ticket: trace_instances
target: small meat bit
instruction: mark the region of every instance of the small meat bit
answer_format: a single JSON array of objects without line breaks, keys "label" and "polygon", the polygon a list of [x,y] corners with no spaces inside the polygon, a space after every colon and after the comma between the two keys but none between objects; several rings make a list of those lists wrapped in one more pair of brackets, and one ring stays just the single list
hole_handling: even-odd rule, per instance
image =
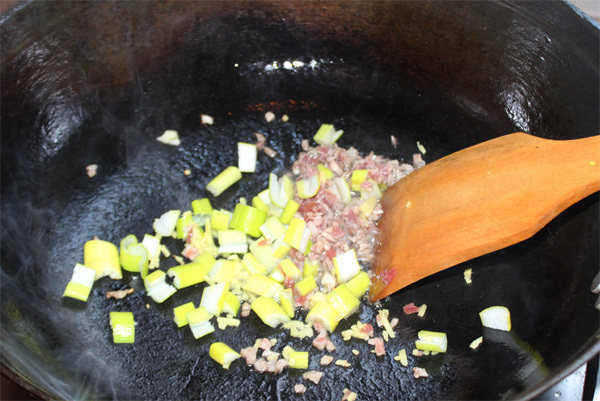
[{"label": "small meat bit", "polygon": [[257,150],[262,150],[264,146],[266,141],[266,137],[263,135],[257,132],[255,132],[254,135],[256,136],[257,140],[256,144]]},{"label": "small meat bit", "polygon": [[325,355],[321,357],[320,361],[320,365],[325,366],[330,365],[334,358],[332,356],[328,355]]},{"label": "small meat bit", "polygon": [[329,339],[328,338],[326,345],[326,349],[328,352],[332,352],[336,350],[336,348],[332,341]]},{"label": "small meat bit", "polygon": [[320,381],[324,373],[323,372],[315,371],[308,371],[302,374],[303,379],[312,381],[313,383],[318,384]]},{"label": "small meat bit", "polygon": [[286,368],[289,366],[289,362],[285,359],[281,358],[276,361],[274,369],[274,373],[276,373],[276,374],[280,373]]},{"label": "small meat bit", "polygon": [[413,303],[411,301],[411,303],[404,305],[403,308],[404,313],[408,315],[410,314],[414,314],[419,312],[419,307],[418,307]]},{"label": "small meat bit", "polygon": [[271,158],[275,158],[277,156],[277,152],[271,148],[267,146],[263,146],[262,150],[267,156]]},{"label": "small meat bit", "polygon": [[269,351],[270,350],[272,345],[270,340],[267,338],[262,338],[260,342],[259,348],[260,348],[265,351]]},{"label": "small meat bit", "polygon": [[390,138],[391,142],[393,147],[396,148],[398,144],[397,138],[393,135],[391,135]]},{"label": "small meat bit", "polygon": [[301,148],[305,151],[307,151],[309,148],[310,147],[309,142],[307,139],[303,139],[301,142]]},{"label": "small meat bit", "polygon": [[320,351],[323,351],[326,347],[329,340],[326,331],[322,330],[324,331],[320,331],[316,338],[313,340],[312,345]]},{"label": "small meat bit", "polygon": [[428,375],[427,371],[423,368],[417,367],[413,367],[413,375],[415,379],[417,379],[423,377],[428,377]]},{"label": "small meat bit", "polygon": [[294,389],[295,393],[302,394],[304,394],[306,390],[306,387],[302,384],[296,384],[294,387]]},{"label": "small meat bit", "polygon": [[368,342],[370,345],[374,345],[374,349],[372,352],[376,354],[377,356],[381,356],[385,355],[385,350],[383,338],[379,337],[371,339],[369,339]]},{"label": "small meat bit", "polygon": [[266,372],[269,368],[269,363],[266,359],[262,358],[259,358],[255,361],[254,366],[255,371],[260,372]]},{"label": "small meat bit", "polygon": [[246,361],[247,365],[254,365],[256,361],[257,357],[257,352],[258,348],[256,347],[247,347],[240,350],[240,354]]},{"label": "small meat bit", "polygon": [[134,288],[130,288],[125,290],[109,291],[106,292],[106,298],[108,299],[112,298],[117,299],[122,299],[126,297],[128,295],[134,292]]},{"label": "small meat bit", "polygon": [[251,310],[251,306],[249,303],[245,302],[241,305],[241,311],[240,313],[241,317],[246,317],[250,315]]}]

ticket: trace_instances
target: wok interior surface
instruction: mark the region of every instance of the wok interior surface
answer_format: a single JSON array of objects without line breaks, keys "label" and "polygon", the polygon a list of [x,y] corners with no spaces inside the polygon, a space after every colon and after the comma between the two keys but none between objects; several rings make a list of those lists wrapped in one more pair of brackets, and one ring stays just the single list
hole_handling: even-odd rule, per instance
[{"label": "wok interior surface", "polygon": [[[422,281],[381,302],[400,320],[397,337],[386,344],[387,356],[375,358],[366,342],[344,343],[338,333],[357,321],[373,321],[373,308],[365,305],[332,335],[337,358],[350,360],[352,368],[318,366],[320,356],[307,339],[301,341],[267,328],[252,314],[239,326],[195,341],[188,329],[175,329],[171,308],[191,300],[198,304],[203,285],[181,290],[160,306],[148,299],[138,277],[126,273],[122,281],[98,280],[85,307],[64,302],[60,299],[75,263],[82,262],[83,244],[94,236],[117,244],[126,235],[152,233],[151,221],[170,209],[188,210],[191,200],[207,196],[205,186],[222,168],[237,163],[236,142],[254,142],[254,132],[262,132],[279,155],[272,160],[261,153],[257,170],[211,203],[230,210],[242,195],[248,199],[267,186],[269,172],[289,170],[303,138],[310,139],[321,123],[332,123],[345,132],[338,144],[410,162],[418,140],[426,146],[428,162],[470,145],[514,131],[524,131],[546,138],[569,139],[598,134],[599,29],[564,3],[412,2],[265,2],[164,2],[33,2],[15,8],[2,16],[2,363],[44,395],[52,398],[187,399],[294,399],[293,385],[304,381],[292,368],[280,375],[254,373],[239,360],[226,371],[207,357],[210,343],[222,340],[237,349],[252,345],[258,336],[278,337],[277,350],[288,344],[311,353],[310,369],[326,372],[319,386],[307,384],[306,399],[340,399],[345,387],[358,393],[358,399],[486,399],[515,398],[544,387],[550,376],[566,374],[573,354],[597,350],[598,315],[589,286],[598,269],[599,213],[597,193],[573,206],[528,241],[463,264]],[[402,348],[412,350],[418,329],[446,331],[450,343],[448,353],[411,360],[407,369],[391,358]],[[133,311],[137,323],[135,345],[113,345],[107,315],[112,310]],[[483,331],[477,313],[490,305],[505,305],[512,311],[512,332]],[[179,130],[182,146],[172,148],[154,140],[166,129]],[[402,306],[410,302],[429,305],[425,318],[403,315]],[[137,291],[123,300],[106,299],[105,292],[132,286]],[[266,110],[291,116],[289,122],[263,120]],[[412,366],[426,367],[431,377],[414,380]],[[468,344],[482,334],[486,340],[480,350],[472,351]],[[85,166],[98,163],[98,176],[88,179]],[[473,285],[464,284],[463,269],[473,268]],[[213,126],[201,125],[201,112],[216,118]],[[173,252],[181,251],[180,243],[165,241]],[[390,145],[391,134],[398,138],[398,148]]]}]

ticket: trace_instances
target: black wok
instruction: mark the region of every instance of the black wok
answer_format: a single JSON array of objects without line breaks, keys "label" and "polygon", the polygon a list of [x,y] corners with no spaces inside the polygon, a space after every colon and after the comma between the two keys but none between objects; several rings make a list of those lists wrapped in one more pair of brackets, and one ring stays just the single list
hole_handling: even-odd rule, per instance
[{"label": "black wok", "polygon": [[[235,142],[254,140],[253,132],[262,132],[279,155],[273,160],[261,154],[258,169],[212,203],[230,209],[239,197],[252,195],[266,186],[268,173],[289,167],[304,138],[310,138],[321,123],[329,122],[346,131],[339,144],[409,161],[418,140],[427,147],[427,162],[486,139],[521,130],[547,138],[570,139],[599,133],[599,28],[564,2],[165,2],[20,2],[2,15],[1,115],[2,195],[1,315],[2,365],[43,397],[71,399],[296,399],[292,387],[303,380],[297,371],[272,376],[254,373],[238,360],[227,372],[207,357],[209,343],[220,339],[239,349],[260,336],[278,337],[281,348],[290,339],[250,316],[242,326],[195,341],[188,330],[176,330],[171,318],[172,307],[191,300],[198,302],[202,286],[181,291],[159,306],[148,299],[135,276],[127,275],[120,283],[106,279],[97,282],[85,307],[75,307],[60,300],[75,263],[82,262],[83,243],[95,236],[116,243],[125,235],[150,233],[152,219],[172,208],[189,209],[190,200],[206,196],[205,185],[220,169],[236,162]],[[377,359],[362,342],[347,346],[336,333],[337,357],[352,361],[352,368],[328,367],[320,385],[307,385],[306,399],[341,399],[345,387],[357,392],[359,399],[489,399],[533,397],[594,356],[599,350],[597,310],[589,286],[599,267],[599,210],[597,194],[574,205],[532,239],[456,267],[407,288],[382,302],[400,321],[398,338],[387,343],[388,355]],[[448,353],[409,361],[411,366],[425,366],[431,377],[418,380],[391,358],[402,346],[411,349],[419,329],[446,331],[450,342]],[[135,345],[114,346],[107,319],[110,310],[133,310],[137,321]],[[482,330],[477,313],[488,305],[505,305],[512,311],[513,329],[509,334]],[[182,146],[171,148],[154,140],[166,129],[178,129]],[[403,315],[401,306],[409,302],[429,304],[425,319]],[[133,285],[138,290],[124,300],[106,300],[105,292]],[[266,123],[263,116],[266,110],[291,116],[289,122]],[[217,120],[212,127],[200,124],[199,113],[211,114]],[[484,334],[484,347],[473,353],[468,343]],[[473,284],[466,287],[462,275],[465,268],[473,268]],[[98,163],[98,175],[90,180],[84,167]],[[372,321],[372,308],[364,306],[357,316]],[[291,346],[310,350],[310,342],[293,340]],[[318,351],[311,349],[311,368],[318,368]],[[398,138],[398,148],[390,146],[391,133]],[[339,328],[343,330],[355,322],[355,316]],[[350,353],[352,346],[362,353],[357,357]]]}]

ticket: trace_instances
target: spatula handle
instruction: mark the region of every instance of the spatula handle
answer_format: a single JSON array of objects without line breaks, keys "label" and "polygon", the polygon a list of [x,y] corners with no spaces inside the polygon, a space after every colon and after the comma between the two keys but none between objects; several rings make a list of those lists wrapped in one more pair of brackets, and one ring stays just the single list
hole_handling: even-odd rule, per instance
[{"label": "spatula handle", "polygon": [[[579,200],[595,192],[600,190],[600,135],[581,139],[560,141],[538,139],[539,143],[535,145],[537,152],[532,150],[532,166],[538,166],[537,169],[548,169],[553,172],[553,179],[545,182],[541,180],[539,190],[539,197],[547,197],[557,192],[563,193],[564,199],[557,201],[556,211],[551,218]],[[531,171],[538,176],[544,176],[541,172]]]}]

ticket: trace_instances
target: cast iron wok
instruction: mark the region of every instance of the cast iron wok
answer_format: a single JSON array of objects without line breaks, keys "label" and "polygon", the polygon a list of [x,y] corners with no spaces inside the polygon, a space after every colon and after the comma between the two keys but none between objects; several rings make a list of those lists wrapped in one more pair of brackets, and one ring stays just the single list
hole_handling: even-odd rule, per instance
[{"label": "cast iron wok", "polygon": [[[172,208],[188,209],[191,200],[206,196],[205,185],[220,169],[236,162],[235,142],[254,140],[253,132],[262,132],[279,155],[273,160],[261,154],[258,169],[212,203],[230,209],[240,196],[250,196],[266,186],[269,171],[284,172],[300,149],[300,139],[310,138],[321,123],[329,121],[345,131],[339,145],[409,161],[419,140],[428,149],[424,159],[431,161],[478,142],[518,130],[544,137],[570,139],[599,133],[599,28],[564,2],[432,2],[283,2],[33,2],[20,4],[2,15],[2,221],[2,364],[43,397],[73,399],[293,399],[293,385],[302,382],[299,371],[274,376],[254,373],[238,361],[226,372],[207,357],[208,344],[219,339],[238,349],[265,335],[312,352],[310,367],[318,369],[319,354],[307,341],[289,340],[285,334],[268,329],[252,314],[240,327],[195,341],[189,331],[174,328],[171,308],[189,300],[198,301],[202,286],[181,291],[159,306],[148,299],[135,276],[97,282],[86,306],[75,306],[60,300],[75,263],[82,261],[82,244],[94,236],[116,243],[125,235],[151,232],[151,220]],[[589,286],[598,269],[598,195],[579,201],[529,241],[464,264],[419,282],[382,302],[400,320],[397,338],[387,344],[388,355],[377,359],[362,341],[347,346],[335,333],[336,357],[350,360],[352,368],[328,367],[320,385],[307,384],[306,399],[341,399],[343,387],[357,392],[359,399],[499,399],[532,397],[598,353],[598,316]],[[411,360],[405,369],[391,358],[401,348],[411,349],[419,329],[447,331],[450,347],[446,354]],[[107,319],[110,310],[132,310],[137,320],[135,345],[113,346]],[[512,310],[513,330],[509,333],[482,330],[477,312],[496,303]],[[183,141],[180,147],[169,147],[154,140],[166,129],[178,129]],[[425,319],[403,315],[401,306],[409,302],[429,304]],[[106,290],[135,287],[135,293],[120,301],[105,299]],[[373,310],[366,306],[339,328],[372,318]],[[263,116],[266,110],[289,115],[291,121],[266,123]],[[426,367],[431,377],[414,380],[412,366]],[[200,124],[199,113],[211,114],[217,120],[211,127]],[[468,344],[482,334],[485,339],[482,348],[473,353]],[[467,287],[462,276],[464,268],[473,268],[473,284]],[[84,167],[98,163],[98,175],[90,180]],[[391,134],[398,138],[398,148],[391,146]],[[179,244],[167,243],[174,252]]]}]

